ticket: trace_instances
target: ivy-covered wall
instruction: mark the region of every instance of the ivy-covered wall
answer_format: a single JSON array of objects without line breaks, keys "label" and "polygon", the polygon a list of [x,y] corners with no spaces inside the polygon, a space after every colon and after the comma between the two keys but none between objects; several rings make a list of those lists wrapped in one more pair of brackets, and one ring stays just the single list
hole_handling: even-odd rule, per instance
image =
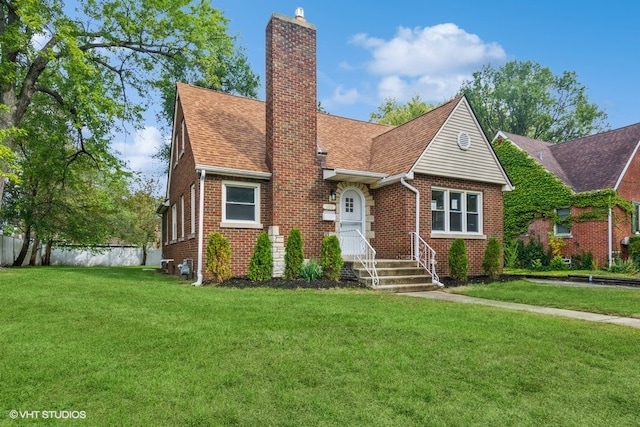
[{"label": "ivy-covered wall", "polygon": [[[508,140],[496,140],[493,145],[497,155],[515,188],[504,195],[504,231],[506,239],[513,238],[526,233],[533,221],[539,218],[549,218],[550,227],[547,232],[552,231],[553,224],[558,223],[569,226],[578,222],[607,222],[608,209],[618,207],[617,211],[621,211],[624,215],[632,213],[632,206],[630,202],[622,198],[612,189],[579,193],[575,193],[557,177],[549,172],[524,151],[520,149]],[[560,221],[555,212],[555,208],[569,207],[580,208],[565,220]]]}]

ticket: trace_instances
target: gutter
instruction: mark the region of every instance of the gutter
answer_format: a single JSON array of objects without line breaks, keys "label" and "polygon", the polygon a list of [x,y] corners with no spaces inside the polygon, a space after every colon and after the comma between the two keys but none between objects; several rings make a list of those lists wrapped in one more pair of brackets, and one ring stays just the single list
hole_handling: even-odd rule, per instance
[{"label": "gutter", "polygon": [[191,285],[196,286],[201,286],[203,279],[203,248],[204,240],[203,236],[204,222],[204,186],[206,173],[205,169],[200,169],[200,182],[199,213],[198,236],[198,259],[197,280]]},{"label": "gutter", "polygon": [[416,197],[415,216],[415,225],[416,241],[414,244],[414,248],[418,248],[418,243],[417,239],[420,234],[420,194],[418,190],[414,187],[407,183],[405,179],[406,176],[399,179],[402,185],[410,190],[415,193]]},{"label": "gutter", "polygon": [[609,262],[608,267],[611,268],[613,264],[613,250],[612,223],[612,210],[611,206],[609,206],[608,213],[608,264]]}]

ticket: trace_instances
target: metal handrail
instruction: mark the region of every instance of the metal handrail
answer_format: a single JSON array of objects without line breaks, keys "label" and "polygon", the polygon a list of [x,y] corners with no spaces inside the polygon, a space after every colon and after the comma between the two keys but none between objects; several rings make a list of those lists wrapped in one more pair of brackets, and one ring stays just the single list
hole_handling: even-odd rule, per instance
[{"label": "metal handrail", "polygon": [[[348,248],[352,250],[349,252],[355,252],[354,256],[363,266],[372,279],[372,287],[377,287],[379,283],[379,279],[376,268],[376,252],[359,230],[347,230],[338,232],[339,239],[342,248]],[[355,243],[352,241],[356,239]]]},{"label": "metal handrail", "polygon": [[411,232],[411,255],[413,260],[417,261],[419,265],[429,273],[432,277],[432,281],[440,287],[445,286],[439,281],[439,277],[436,272],[436,251],[428,245],[416,232]]}]

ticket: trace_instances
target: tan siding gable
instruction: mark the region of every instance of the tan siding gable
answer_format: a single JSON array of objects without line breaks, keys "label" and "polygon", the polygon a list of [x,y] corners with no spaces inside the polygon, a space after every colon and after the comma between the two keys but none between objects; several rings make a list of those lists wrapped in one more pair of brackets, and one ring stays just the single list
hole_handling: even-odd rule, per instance
[{"label": "tan siding gable", "polygon": [[[475,119],[468,103],[464,101],[459,103],[455,110],[450,116],[414,166],[413,171],[418,173],[493,183],[508,184],[500,165],[483,133]],[[467,150],[462,150],[457,144],[459,132],[466,132],[471,137],[471,147]]]}]

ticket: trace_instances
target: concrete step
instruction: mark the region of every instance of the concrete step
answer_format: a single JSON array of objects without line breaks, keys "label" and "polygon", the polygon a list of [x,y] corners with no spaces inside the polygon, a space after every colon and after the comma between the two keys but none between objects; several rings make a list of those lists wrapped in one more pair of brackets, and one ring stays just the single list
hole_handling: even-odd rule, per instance
[{"label": "concrete step", "polygon": [[433,283],[427,283],[419,284],[403,284],[381,285],[375,288],[375,290],[386,292],[394,293],[415,292],[423,292],[439,290],[440,288],[439,286]]},{"label": "concrete step", "polygon": [[[379,277],[379,285],[411,284],[432,283],[432,277],[425,275],[412,275],[408,276],[385,276]],[[365,275],[358,276],[358,279],[367,286],[371,287],[372,283],[372,278],[365,273]]]},{"label": "concrete step", "polygon": [[[421,268],[413,266],[414,267],[386,268],[376,268],[377,273],[379,277],[392,276],[403,276],[424,275],[424,270]],[[368,274],[363,267],[354,267],[353,270],[359,277],[364,276]]]}]

